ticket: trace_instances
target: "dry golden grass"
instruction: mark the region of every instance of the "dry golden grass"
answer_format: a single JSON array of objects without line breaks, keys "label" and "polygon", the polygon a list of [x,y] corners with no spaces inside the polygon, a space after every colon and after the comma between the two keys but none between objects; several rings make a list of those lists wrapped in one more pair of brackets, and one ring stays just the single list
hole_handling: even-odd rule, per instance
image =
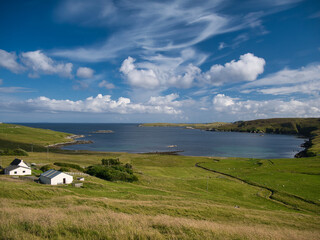
[{"label": "dry golden grass", "polygon": [[[0,238],[3,239],[303,239],[310,240],[315,239],[319,239],[320,233],[320,229],[316,230],[297,229],[293,226],[281,227],[273,224],[269,225],[251,222],[250,224],[239,222],[224,222],[212,220],[200,220],[182,217],[175,217],[162,214],[157,215],[135,214],[130,214],[113,211],[107,208],[84,205],[75,205],[75,202],[81,202],[85,203],[88,199],[76,197],[68,196],[58,198],[49,206],[40,208],[32,205],[33,201],[27,200],[8,200],[0,202]],[[106,206],[116,204],[131,204],[133,203],[125,199],[124,201],[102,198],[90,199]],[[255,214],[259,213],[254,211],[248,214],[247,218],[251,218]],[[144,201],[136,201],[132,204],[143,204]],[[152,202],[145,202],[147,204],[155,205],[158,203]],[[265,218],[271,220],[267,212]],[[46,200],[43,200],[43,206],[46,206]],[[290,218],[291,213],[284,213]],[[263,214],[259,217],[264,218]],[[239,209],[239,211],[246,211]]]}]

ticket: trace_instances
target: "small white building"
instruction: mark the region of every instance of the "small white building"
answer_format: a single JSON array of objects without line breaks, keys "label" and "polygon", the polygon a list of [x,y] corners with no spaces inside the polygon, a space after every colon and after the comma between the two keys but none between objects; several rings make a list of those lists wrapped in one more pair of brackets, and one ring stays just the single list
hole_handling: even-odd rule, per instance
[{"label": "small white building", "polygon": [[73,176],[70,175],[59,171],[53,170],[55,169],[51,169],[41,174],[39,179],[41,183],[53,185],[64,184],[69,184],[73,182]]},{"label": "small white building", "polygon": [[8,175],[18,175],[16,176],[23,175],[31,175],[32,171],[31,172],[31,168],[27,163],[20,159],[14,159],[6,169],[5,167],[4,173]]}]

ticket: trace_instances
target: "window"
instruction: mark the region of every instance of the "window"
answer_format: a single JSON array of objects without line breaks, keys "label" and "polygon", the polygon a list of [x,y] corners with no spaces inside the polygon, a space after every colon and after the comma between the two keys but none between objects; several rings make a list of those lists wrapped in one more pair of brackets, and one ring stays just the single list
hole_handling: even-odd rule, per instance
[{"label": "window", "polygon": [[25,173],[25,171],[22,172]]},{"label": "window", "polygon": [[14,174],[17,174],[17,171],[14,171]]}]

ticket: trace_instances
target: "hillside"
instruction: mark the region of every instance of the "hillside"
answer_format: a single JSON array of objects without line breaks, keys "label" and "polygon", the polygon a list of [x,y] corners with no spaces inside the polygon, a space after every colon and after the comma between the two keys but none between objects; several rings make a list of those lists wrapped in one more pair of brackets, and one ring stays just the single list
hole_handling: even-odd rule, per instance
[{"label": "hillside", "polygon": [[[30,153],[24,160],[41,164],[60,162],[67,162],[86,166],[99,163],[101,158],[118,157],[123,163],[130,162],[134,167],[134,172],[139,176],[139,181],[134,183],[118,182],[109,182],[90,176],[85,177],[84,188],[76,188],[69,186],[49,186],[0,175],[0,239],[7,239],[291,239],[318,239],[320,232],[320,205],[319,200],[320,168],[319,158],[293,159],[278,159],[268,160],[250,159],[194,157],[119,153],[71,153],[65,154]],[[13,157],[2,157],[4,164],[9,164]]]},{"label": "hillside", "polygon": [[7,148],[12,149],[17,148],[21,148],[27,151],[44,151],[46,146],[53,144],[59,143],[70,142],[74,140],[71,138],[72,134],[71,134],[44,129],[34,128],[14,124],[10,124],[0,123],[0,149],[5,149]]}]

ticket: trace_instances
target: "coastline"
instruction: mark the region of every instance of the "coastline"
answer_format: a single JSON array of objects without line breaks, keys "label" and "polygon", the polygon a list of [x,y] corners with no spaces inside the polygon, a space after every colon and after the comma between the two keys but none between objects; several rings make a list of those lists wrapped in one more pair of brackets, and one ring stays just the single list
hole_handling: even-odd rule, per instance
[{"label": "coastline", "polygon": [[59,148],[70,145],[86,144],[90,144],[94,142],[90,140],[77,140],[75,139],[86,137],[83,135],[70,135],[72,136],[68,136],[67,139],[71,139],[74,141],[67,142],[57,143],[49,145],[47,145],[47,147],[52,148]]}]

